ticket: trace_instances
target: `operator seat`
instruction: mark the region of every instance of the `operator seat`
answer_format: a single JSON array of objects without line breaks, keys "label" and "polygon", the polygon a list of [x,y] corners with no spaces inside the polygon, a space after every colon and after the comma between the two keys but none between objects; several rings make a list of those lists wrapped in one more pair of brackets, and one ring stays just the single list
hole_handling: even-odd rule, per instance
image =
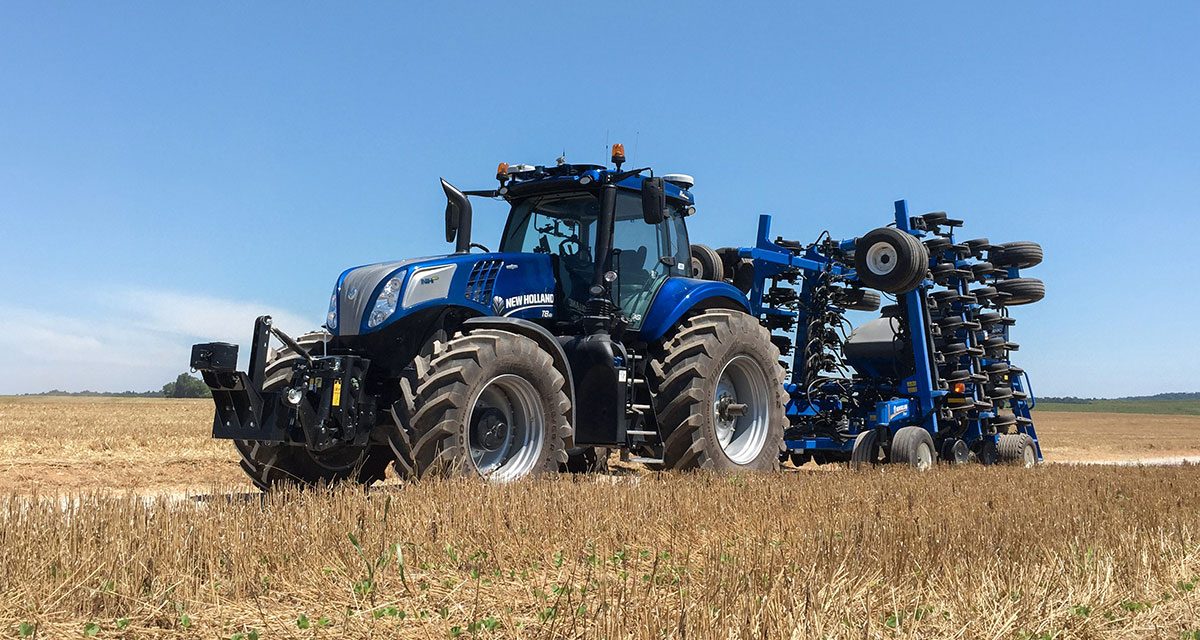
[{"label": "operator seat", "polygon": [[618,299],[623,309],[627,312],[631,309],[644,308],[649,298],[653,293],[652,285],[656,278],[656,274],[646,268],[647,249],[644,245],[636,249],[622,250],[619,255],[617,263],[619,268],[619,284]]}]

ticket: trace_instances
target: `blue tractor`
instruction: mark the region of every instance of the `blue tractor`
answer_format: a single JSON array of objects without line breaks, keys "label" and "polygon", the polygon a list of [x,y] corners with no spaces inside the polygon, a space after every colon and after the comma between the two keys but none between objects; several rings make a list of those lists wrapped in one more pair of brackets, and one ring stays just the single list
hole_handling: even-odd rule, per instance
[{"label": "blue tractor", "polygon": [[[237,370],[237,345],[210,342],[193,346],[192,363],[212,390],[216,408],[213,437],[233,440],[246,473],[263,490],[281,485],[379,481],[391,465],[402,478],[467,474],[502,482],[539,474],[604,470],[614,449],[626,460],[661,470],[769,471],[785,460],[869,464],[895,460],[925,469],[935,460],[1040,460],[1026,378],[1008,362],[1008,306],[1041,298],[1040,283],[1017,272],[1041,260],[1034,243],[955,243],[952,232],[958,222],[938,213],[910,218],[897,202],[897,224],[845,242],[823,237],[808,245],[769,236],[770,218],[762,216],[756,246],[715,250],[690,242],[685,220],[696,212],[688,175],[654,176],[650,168],[624,169],[624,150],[614,144],[613,167],[559,162],[555,166],[499,165],[496,189],[463,192],[444,180],[446,240],[456,244],[451,255],[372,264],[347,270],[336,280],[323,330],[292,338],[265,316],[256,321],[247,372]],[[497,252],[473,241],[471,197],[503,199],[511,208]],[[880,302],[878,290],[898,297],[881,316],[847,333],[846,310],[877,310]]]}]

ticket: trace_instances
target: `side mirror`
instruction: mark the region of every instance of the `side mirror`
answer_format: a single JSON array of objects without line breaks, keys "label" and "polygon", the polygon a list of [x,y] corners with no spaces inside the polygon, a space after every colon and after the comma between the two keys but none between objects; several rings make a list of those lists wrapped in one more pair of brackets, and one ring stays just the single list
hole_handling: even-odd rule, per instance
[{"label": "side mirror", "polygon": [[461,253],[469,251],[469,247],[471,240],[471,221],[472,213],[471,206],[466,196],[458,189],[443,179],[441,179],[441,184],[447,199],[447,203],[445,211],[445,233],[447,242],[454,242],[457,236],[456,251]]},{"label": "side mirror", "polygon": [[643,218],[647,224],[659,224],[664,220],[666,207],[666,197],[663,178],[659,177],[643,178],[641,194]]}]

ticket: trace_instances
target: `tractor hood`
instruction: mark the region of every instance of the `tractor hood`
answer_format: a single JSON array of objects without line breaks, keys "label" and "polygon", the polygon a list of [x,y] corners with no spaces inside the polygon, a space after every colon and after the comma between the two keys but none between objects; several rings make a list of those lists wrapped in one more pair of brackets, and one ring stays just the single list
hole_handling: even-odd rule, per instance
[{"label": "tractor hood", "polygon": [[548,256],[516,253],[476,253],[426,257],[367,265],[348,269],[338,279],[326,320],[327,327],[336,336],[353,336],[380,331],[413,312],[433,306],[448,305],[467,307],[476,315],[508,315],[527,318],[542,317],[542,311],[552,311],[554,300],[554,281]]}]

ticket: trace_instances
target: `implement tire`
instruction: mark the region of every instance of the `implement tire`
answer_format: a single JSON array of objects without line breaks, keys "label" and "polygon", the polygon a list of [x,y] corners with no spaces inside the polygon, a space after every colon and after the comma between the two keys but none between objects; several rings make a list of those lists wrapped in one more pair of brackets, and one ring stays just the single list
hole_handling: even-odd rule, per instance
[{"label": "implement tire", "polygon": [[1004,464],[1017,465],[1026,468],[1030,468],[1038,464],[1036,450],[1032,437],[1027,434],[1003,434],[998,437],[997,448],[997,453],[999,461]]},{"label": "implement tire", "polygon": [[692,266],[691,277],[699,279],[715,281],[722,281],[725,276],[724,262],[718,252],[704,244],[691,244],[690,251]]},{"label": "implement tire", "polygon": [[[235,439],[234,444],[241,458],[240,466],[255,486],[264,491],[286,486],[306,486],[329,485],[347,481],[369,485],[384,478],[386,469],[392,458],[386,447],[370,446],[359,448],[348,447],[320,454],[313,454],[303,446]],[[287,347],[268,353],[264,379],[263,391],[276,391],[290,382],[293,365],[301,360],[301,356]],[[300,337],[297,342],[305,350],[312,352],[329,339],[329,334],[322,332],[311,332]]]},{"label": "implement tire", "polygon": [[1041,280],[1034,278],[1015,278],[998,281],[993,285],[998,292],[1009,294],[1009,298],[1001,303],[1007,306],[1015,306],[1035,303],[1045,298],[1045,285]]},{"label": "implement tire", "polygon": [[740,311],[713,309],[692,316],[665,338],[650,366],[654,390],[654,413],[665,442],[662,468],[675,470],[768,471],[778,469],[783,448],[783,431],[787,422],[785,414],[784,371],[779,365],[780,351],[771,341],[769,332],[752,317]]},{"label": "implement tire", "polygon": [[929,267],[929,256],[926,247],[912,235],[893,228],[878,228],[857,239],[855,251],[855,268],[858,278],[867,286],[887,293],[900,294],[910,291],[920,284]]},{"label": "implement tire", "polygon": [[411,433],[395,429],[388,437],[395,455],[409,464],[418,477],[476,476],[500,483],[540,474],[556,473],[568,460],[566,441],[572,432],[569,422],[570,403],[565,379],[553,365],[553,357],[530,338],[501,330],[479,329],[436,345],[433,355],[417,357],[418,382],[414,393],[414,412],[409,421]]},{"label": "implement tire", "polygon": [[1030,241],[1016,241],[998,245],[997,249],[993,251],[992,262],[999,266],[1023,269],[1031,268],[1041,263],[1044,258],[1044,252],[1040,244]]},{"label": "implement tire", "polygon": [[889,462],[896,464],[905,464],[919,471],[925,471],[932,468],[937,458],[936,450],[931,436],[924,428],[917,426],[906,426],[898,430],[892,438]]},{"label": "implement tire", "polygon": [[851,470],[861,470],[869,468],[884,462],[883,450],[879,441],[879,434],[877,430],[873,429],[861,432],[857,435],[852,448],[849,463]]}]

